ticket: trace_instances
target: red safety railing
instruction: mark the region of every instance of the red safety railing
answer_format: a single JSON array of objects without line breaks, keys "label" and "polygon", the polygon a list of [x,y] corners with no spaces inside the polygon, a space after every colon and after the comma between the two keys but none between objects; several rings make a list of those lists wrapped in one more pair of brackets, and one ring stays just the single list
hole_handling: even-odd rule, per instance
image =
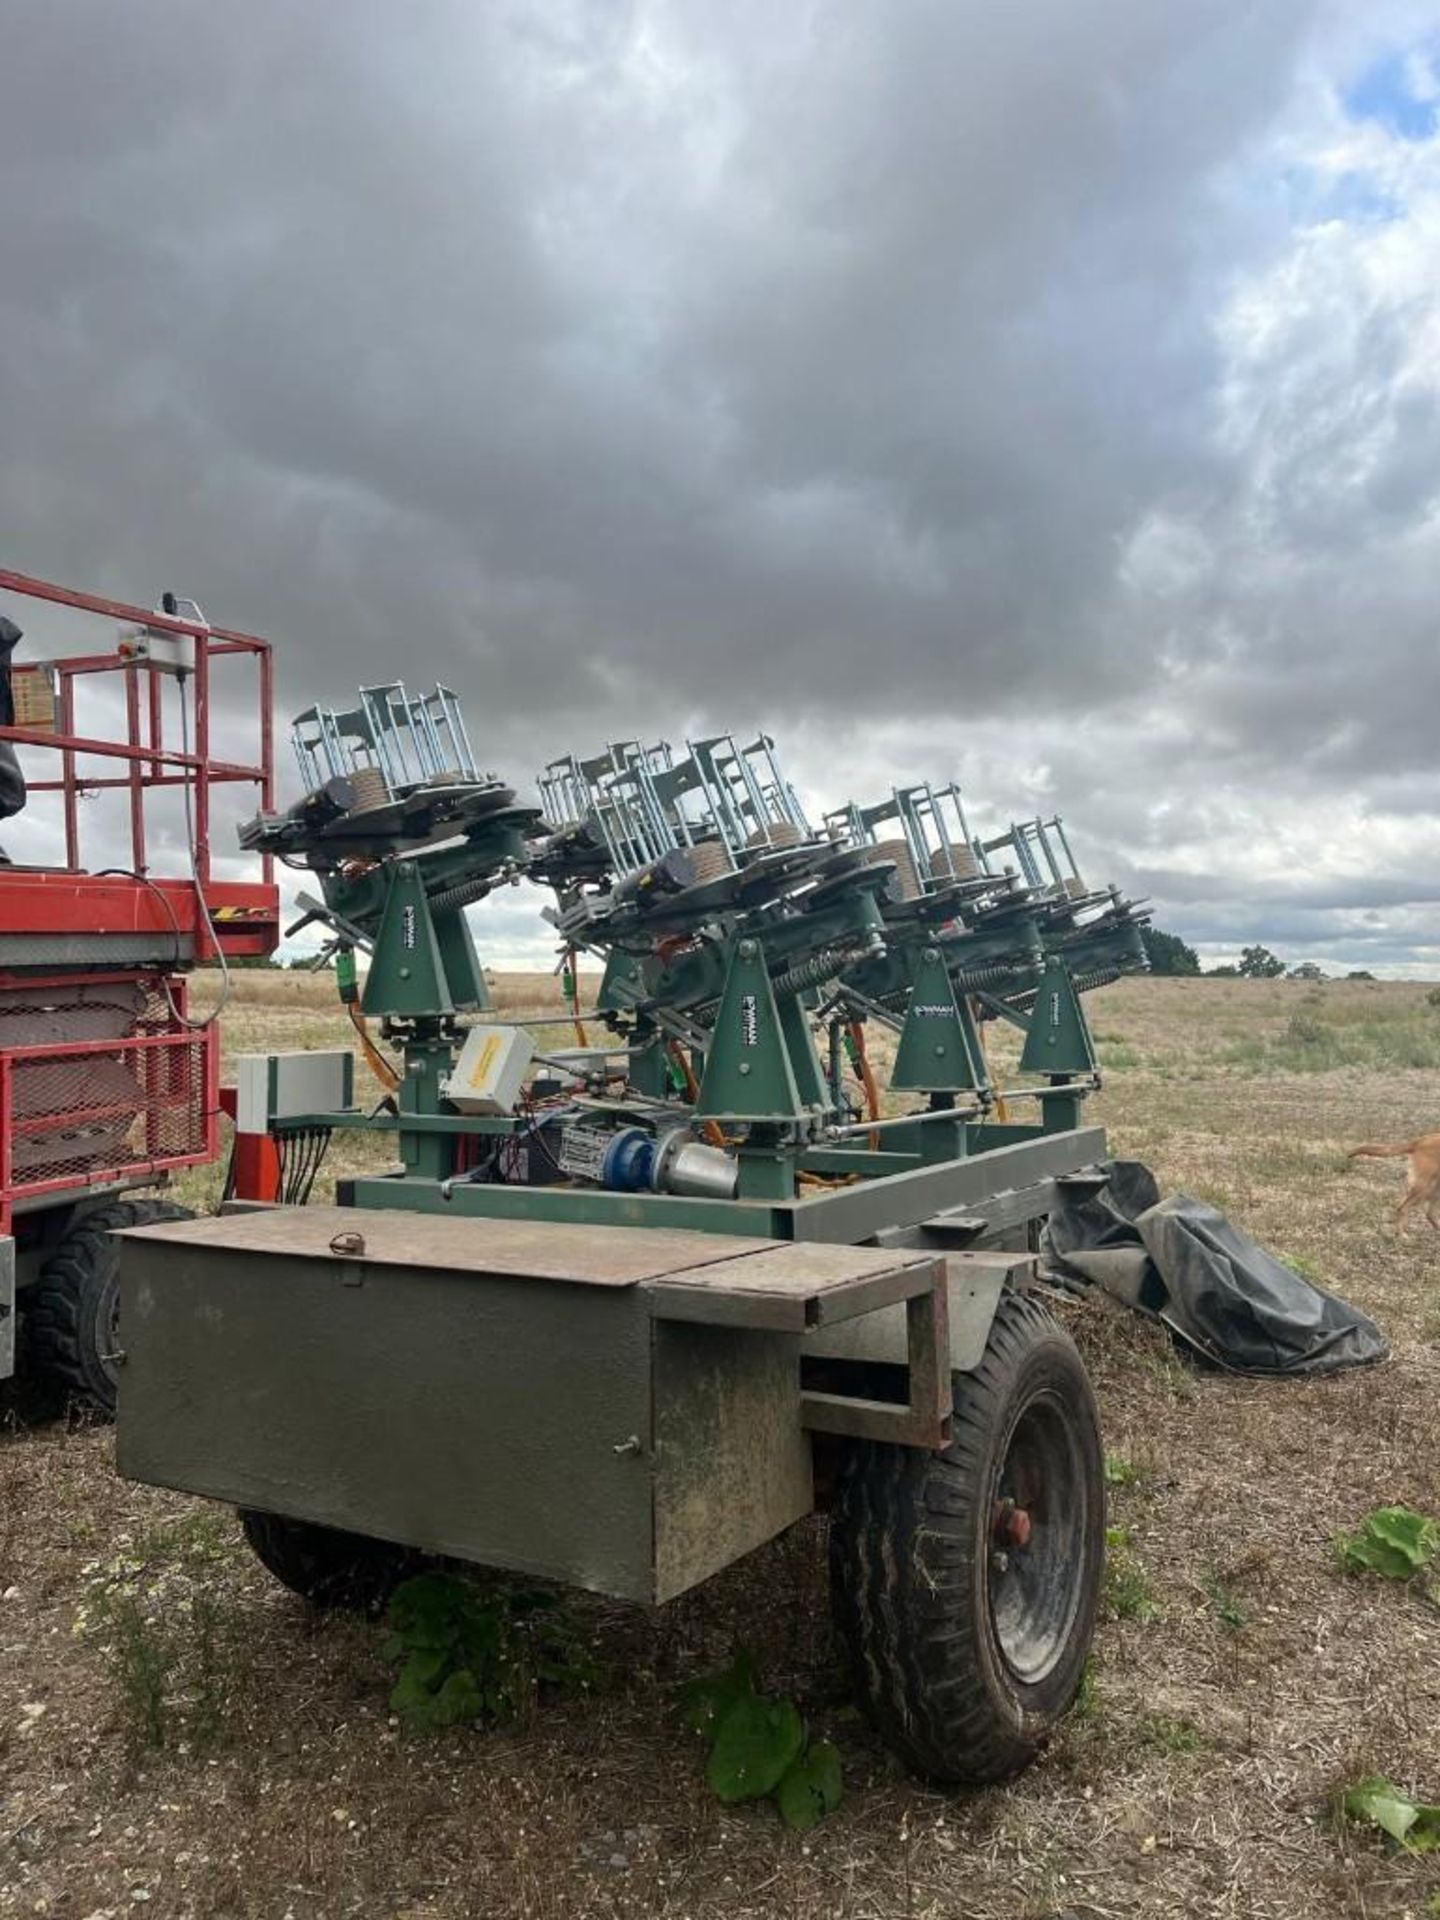
[{"label": "red safety railing", "polygon": [[[126,788],[130,797],[130,870],[140,878],[148,875],[146,797],[152,791],[190,786],[196,879],[207,890],[211,881],[211,789],[222,783],[249,783],[257,789],[258,806],[270,809],[274,802],[273,667],[271,644],[260,637],[71,590],[21,573],[0,568],[0,590],[192,641],[194,654],[184,673],[194,720],[188,749],[165,740],[163,677],[176,678],[175,668],[135,657],[117,642],[103,652],[68,655],[42,662],[56,676],[56,728],[0,726],[0,737],[19,746],[56,751],[60,757],[59,776],[28,781],[30,794],[56,792],[62,795],[67,872],[83,873],[79,800],[85,793]],[[250,656],[256,665],[258,757],[252,764],[212,758],[212,668],[225,656]],[[124,740],[99,739],[75,733],[75,693],[82,677],[115,672],[124,677],[126,730]],[[275,900],[273,862],[263,856],[256,899]],[[123,762],[124,771],[98,774],[80,769],[80,761],[93,758]]]},{"label": "red safety railing", "polygon": [[[0,1046],[0,1232],[11,1232],[14,1214],[45,1203],[46,1197],[96,1187],[147,1183],[175,1169],[214,1161],[219,1151],[219,1030],[214,1024],[199,1029],[186,1025],[183,983],[175,982],[167,995],[137,975],[136,986],[147,998],[130,1031],[103,1038]],[[94,1017],[94,1002],[66,1005],[57,994],[44,1011],[55,1019]]]},{"label": "red safety railing", "polygon": [[[11,670],[33,724],[0,725],[0,739],[52,756],[55,769],[27,779],[27,811],[56,795],[63,813],[65,864],[0,865],[0,1234],[28,1214],[90,1189],[149,1184],[178,1169],[212,1162],[220,1151],[219,1028],[188,1020],[184,970],[216,955],[266,957],[279,940],[279,897],[271,859],[255,859],[245,879],[216,879],[212,872],[212,796],[219,786],[249,785],[259,808],[274,802],[273,667],[270,645],[258,637],[68,589],[0,568],[0,593],[69,609],[113,623],[104,648],[37,658],[35,627],[12,605],[29,640]],[[227,657],[254,665],[252,722],[226,698],[223,723],[228,738],[248,726],[256,743],[253,759],[217,757],[213,669]],[[112,739],[77,730],[77,693],[105,674],[119,675],[123,692]],[[116,856],[123,829],[113,812],[82,846],[82,798],[104,792],[128,797],[128,861]],[[161,827],[173,829],[179,789],[188,789],[187,850],[167,874],[151,863]],[[181,653],[161,660],[166,634],[185,638]],[[163,797],[169,820],[150,818],[146,805]],[[166,696],[164,678],[178,683],[178,696]]]}]

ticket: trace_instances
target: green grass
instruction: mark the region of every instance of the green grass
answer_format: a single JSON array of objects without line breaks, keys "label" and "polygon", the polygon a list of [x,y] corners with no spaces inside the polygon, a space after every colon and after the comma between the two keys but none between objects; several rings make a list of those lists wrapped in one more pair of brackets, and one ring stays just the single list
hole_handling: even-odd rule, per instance
[{"label": "green grass", "polygon": [[1139,1724],[1138,1735],[1141,1744],[1152,1751],[1169,1756],[1194,1754],[1202,1751],[1206,1743],[1201,1731],[1187,1717],[1162,1713],[1149,1713],[1143,1716]]},{"label": "green grass", "polygon": [[1124,1071],[1137,1069],[1144,1064],[1144,1058],[1139,1049],[1123,1041],[1096,1041],[1097,1058],[1101,1069],[1108,1071]]},{"label": "green grass", "polygon": [[1148,1476],[1149,1468],[1121,1454],[1106,1454],[1104,1466],[1105,1479],[1108,1485],[1115,1488],[1128,1488],[1142,1484]]},{"label": "green grass", "polygon": [[1161,1617],[1159,1605],[1154,1597],[1147,1572],[1133,1552],[1129,1530],[1122,1527],[1109,1527],[1107,1531],[1107,1553],[1103,1600],[1105,1609],[1111,1618],[1151,1625]]},{"label": "green grass", "polygon": [[1224,1579],[1218,1571],[1212,1569],[1205,1577],[1204,1584],[1207,1601],[1217,1624],[1226,1632],[1237,1633],[1243,1630],[1249,1622],[1249,1611],[1239,1591]]},{"label": "green grass", "polygon": [[215,1577],[224,1563],[235,1561],[240,1551],[232,1517],[219,1509],[199,1505],[193,1510],[139,1529],[112,1559],[91,1564],[74,1625],[75,1636],[89,1645],[111,1684],[127,1748],[133,1755],[165,1749],[199,1751],[223,1740],[247,1662],[252,1656],[243,1616]]},{"label": "green grass", "polygon": [[1228,1031],[1219,1050],[1219,1062],[1234,1069],[1258,1074],[1326,1072],[1346,1068],[1383,1072],[1440,1069],[1440,1010],[1415,999],[1384,1001],[1322,992],[1306,994],[1272,1032]]}]

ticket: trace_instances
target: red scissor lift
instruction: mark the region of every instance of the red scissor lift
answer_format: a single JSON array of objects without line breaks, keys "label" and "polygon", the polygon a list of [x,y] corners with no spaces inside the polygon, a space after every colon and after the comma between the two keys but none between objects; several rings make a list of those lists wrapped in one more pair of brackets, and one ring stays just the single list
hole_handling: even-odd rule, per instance
[{"label": "red scissor lift", "polygon": [[[177,1170],[211,1162],[219,1155],[219,1026],[191,1020],[185,977],[195,966],[270,955],[278,940],[279,899],[270,858],[258,863],[255,879],[220,880],[211,873],[210,829],[213,791],[226,782],[257,788],[259,806],[273,805],[272,660],[269,644],[256,636],[208,626],[195,612],[154,613],[0,569],[0,595],[80,611],[108,624],[106,649],[37,661],[27,646],[11,664],[17,725],[0,726],[0,739],[53,756],[54,773],[27,781],[31,812],[59,795],[66,852],[62,866],[0,865],[0,1317],[0,1375],[14,1347],[16,1295],[27,1363],[69,1391],[107,1410],[114,1402],[116,1357],[115,1229],[183,1212],[156,1193]],[[217,663],[251,665],[256,758],[245,764],[212,756],[212,694]],[[128,801],[128,859],[86,868],[80,825],[87,798],[109,792]],[[118,676],[125,714],[123,738],[98,738],[76,731],[77,699],[100,688],[95,676]],[[158,871],[152,810],[160,795],[185,799],[178,873]],[[166,704],[180,712],[180,738],[166,738]]]}]

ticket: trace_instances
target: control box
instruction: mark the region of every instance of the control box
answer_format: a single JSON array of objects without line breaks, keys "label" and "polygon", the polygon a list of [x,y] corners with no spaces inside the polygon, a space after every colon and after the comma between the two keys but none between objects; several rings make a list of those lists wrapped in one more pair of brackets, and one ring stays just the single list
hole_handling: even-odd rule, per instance
[{"label": "control box", "polygon": [[297,1118],[303,1115],[350,1110],[354,1105],[354,1055],[348,1050],[319,1050],[238,1056],[235,1065],[237,1131],[243,1134],[267,1134],[271,1121]]},{"label": "control box", "polygon": [[460,1113],[482,1115],[512,1113],[536,1048],[533,1037],[527,1031],[510,1026],[478,1025],[470,1028],[452,1073],[440,1090]]},{"label": "control box", "polygon": [[123,657],[169,672],[188,675],[195,670],[195,642],[192,635],[171,630],[128,624],[119,629],[118,650]]}]

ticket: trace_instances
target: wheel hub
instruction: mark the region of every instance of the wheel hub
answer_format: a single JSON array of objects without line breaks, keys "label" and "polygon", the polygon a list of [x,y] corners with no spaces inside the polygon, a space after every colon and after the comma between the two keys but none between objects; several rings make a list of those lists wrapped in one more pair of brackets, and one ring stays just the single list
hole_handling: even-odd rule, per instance
[{"label": "wheel hub", "polygon": [[1013,1499],[1008,1498],[995,1502],[992,1512],[992,1537],[1001,1549],[1024,1549],[1029,1546],[1032,1537],[1033,1525],[1031,1516],[1027,1509],[1017,1506]]},{"label": "wheel hub", "polygon": [[1006,1666],[1021,1684],[1036,1685],[1064,1654],[1079,1603],[1087,1512],[1083,1464],[1072,1424],[1061,1401],[1043,1394],[1022,1409],[1014,1424],[994,1482],[988,1541],[988,1593],[995,1640]]}]

